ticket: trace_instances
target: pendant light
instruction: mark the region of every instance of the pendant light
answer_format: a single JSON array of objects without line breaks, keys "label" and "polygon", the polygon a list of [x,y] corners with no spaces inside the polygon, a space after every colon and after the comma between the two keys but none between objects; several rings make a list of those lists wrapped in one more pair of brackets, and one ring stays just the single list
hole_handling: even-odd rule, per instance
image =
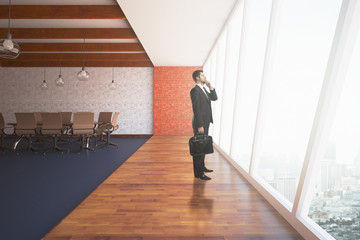
[{"label": "pendant light", "polygon": [[46,65],[44,68],[44,79],[41,85],[40,84],[41,89],[46,90],[48,89],[48,84],[47,84],[45,79],[46,73]]},{"label": "pendant light", "polygon": [[84,37],[83,52],[83,66],[81,71],[79,73],[78,71],[77,78],[81,81],[87,81],[89,78],[89,74],[86,70],[85,72],[85,39]]},{"label": "pendant light", "polygon": [[61,72],[62,56],[62,52],[60,52],[60,67],[59,76],[55,81],[56,86],[62,87],[62,85],[63,87],[65,83],[63,78],[62,77]]},{"label": "pendant light", "polygon": [[110,90],[115,90],[116,88],[116,84],[114,82],[114,66],[112,69],[112,81],[109,85]]},{"label": "pendant light", "polygon": [[0,57],[2,58],[13,59],[18,57],[20,53],[20,47],[18,43],[16,41],[12,40],[12,36],[10,32],[10,28],[11,10],[11,0],[9,0],[9,11],[8,28],[8,32],[6,35],[6,39],[0,41]]}]

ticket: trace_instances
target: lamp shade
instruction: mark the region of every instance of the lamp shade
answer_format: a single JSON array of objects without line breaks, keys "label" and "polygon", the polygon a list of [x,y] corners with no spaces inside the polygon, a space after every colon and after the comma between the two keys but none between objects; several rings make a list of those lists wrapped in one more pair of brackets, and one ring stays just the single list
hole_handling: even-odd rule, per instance
[{"label": "lamp shade", "polygon": [[114,67],[112,67],[112,81],[109,85],[110,90],[112,90],[116,89],[116,85],[114,81]]},{"label": "lamp shade", "polygon": [[113,79],[112,81],[109,85],[110,90],[115,90],[116,89],[116,85]]},{"label": "lamp shade", "polygon": [[13,59],[18,57],[20,53],[20,47],[18,43],[16,41],[12,40],[12,36],[10,32],[10,28],[11,12],[11,0],[9,0],[9,10],[8,27],[8,31],[4,40],[0,41],[0,58]]},{"label": "lamp shade", "polygon": [[0,42],[0,56],[1,58],[14,59],[18,57],[20,53],[20,47],[18,43],[16,41],[12,40],[11,35],[10,33],[7,33],[6,37],[7,38],[1,41]]},{"label": "lamp shade", "polygon": [[62,77],[61,73],[59,76],[55,81],[56,86],[62,87],[63,85],[64,87],[65,82],[63,78]]},{"label": "lamp shade", "polygon": [[41,89],[46,90],[48,89],[48,83],[47,85],[46,80],[43,80],[42,84],[40,85]]},{"label": "lamp shade", "polygon": [[88,80],[90,75],[89,74],[86,70],[85,72],[85,67],[82,67],[82,69],[79,73],[78,71],[77,78],[81,81],[86,81]]}]

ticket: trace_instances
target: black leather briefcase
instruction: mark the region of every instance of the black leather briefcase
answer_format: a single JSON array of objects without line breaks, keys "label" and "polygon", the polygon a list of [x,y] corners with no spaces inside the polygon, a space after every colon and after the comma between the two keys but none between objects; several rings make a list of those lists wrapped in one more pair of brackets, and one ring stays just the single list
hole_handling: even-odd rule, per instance
[{"label": "black leather briefcase", "polygon": [[212,137],[207,135],[197,134],[189,139],[189,142],[190,154],[194,156],[194,155],[198,155],[209,154],[214,152],[213,148],[213,144]]}]

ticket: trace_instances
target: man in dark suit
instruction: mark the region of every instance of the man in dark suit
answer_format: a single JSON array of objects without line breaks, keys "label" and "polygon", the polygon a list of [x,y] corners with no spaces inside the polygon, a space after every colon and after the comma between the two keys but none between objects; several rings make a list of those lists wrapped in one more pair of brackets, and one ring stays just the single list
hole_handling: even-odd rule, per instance
[{"label": "man in dark suit", "polygon": [[[192,89],[190,93],[192,104],[193,111],[193,115],[192,126],[194,134],[208,134],[209,127],[210,123],[213,123],[212,113],[211,106],[211,101],[216,101],[218,98],[215,90],[210,83],[206,78],[202,70],[197,70],[193,72],[192,77],[196,84]],[[199,156],[193,156],[193,160],[194,176],[203,180],[210,180],[211,178],[205,175],[204,172],[214,172],[206,168],[204,163],[205,155],[201,155]],[[210,93],[205,89],[204,84],[210,89]]]}]

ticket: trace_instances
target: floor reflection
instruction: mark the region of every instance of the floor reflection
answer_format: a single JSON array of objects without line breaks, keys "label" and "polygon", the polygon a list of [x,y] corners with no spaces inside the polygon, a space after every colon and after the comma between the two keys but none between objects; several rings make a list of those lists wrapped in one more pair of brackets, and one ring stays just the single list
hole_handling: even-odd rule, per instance
[{"label": "floor reflection", "polygon": [[191,214],[193,218],[197,220],[194,224],[196,227],[200,227],[205,225],[205,223],[212,219],[213,207],[214,199],[208,197],[207,198],[205,193],[206,185],[209,181],[205,181],[195,178],[194,177],[193,187],[193,191],[192,195],[190,199],[189,206],[190,214]]}]

